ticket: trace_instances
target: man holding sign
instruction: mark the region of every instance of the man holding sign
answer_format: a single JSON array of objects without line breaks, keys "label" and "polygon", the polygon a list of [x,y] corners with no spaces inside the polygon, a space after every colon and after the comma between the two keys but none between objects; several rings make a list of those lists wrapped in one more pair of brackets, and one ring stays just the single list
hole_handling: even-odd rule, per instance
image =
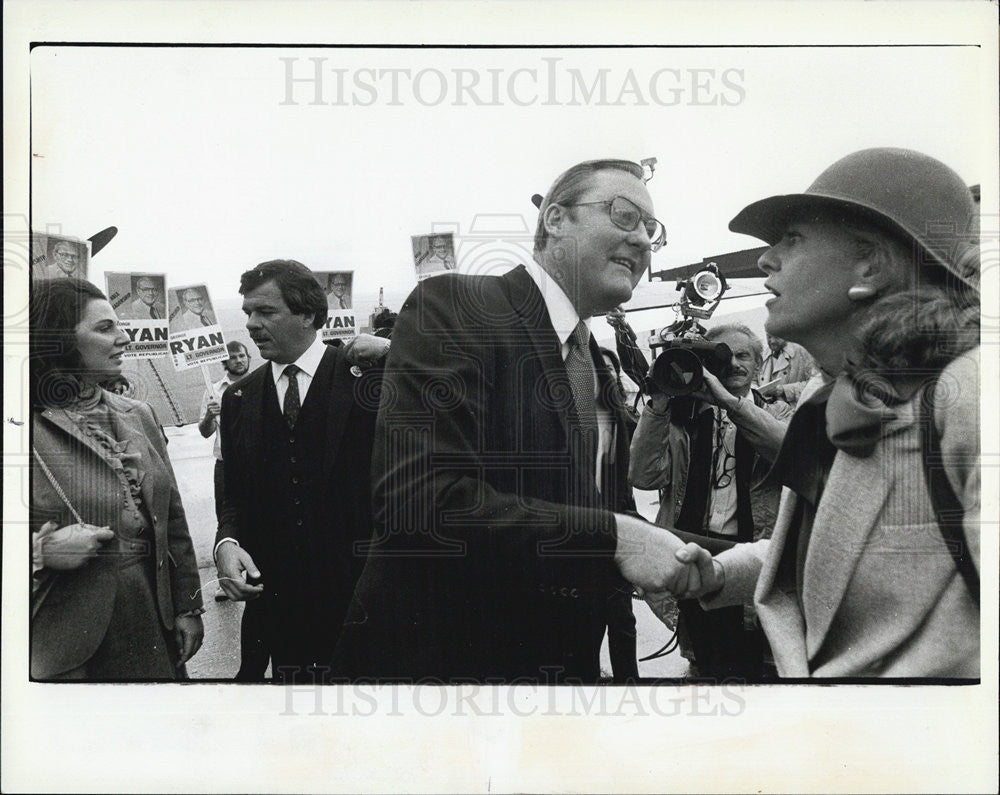
[{"label": "man holding sign", "polygon": [[267,363],[228,388],[221,399],[221,438],[225,486],[215,556],[222,586],[232,600],[250,600],[244,612],[242,660],[237,680],[262,680],[269,660],[279,681],[318,681],[330,660],[350,597],[364,561],[354,553],[354,543],[370,537],[370,463],[381,370],[353,371],[345,350],[323,344],[317,333],[327,320],[327,298],[312,272],[296,260],[276,260],[260,264],[242,275],[240,288],[248,332]]}]

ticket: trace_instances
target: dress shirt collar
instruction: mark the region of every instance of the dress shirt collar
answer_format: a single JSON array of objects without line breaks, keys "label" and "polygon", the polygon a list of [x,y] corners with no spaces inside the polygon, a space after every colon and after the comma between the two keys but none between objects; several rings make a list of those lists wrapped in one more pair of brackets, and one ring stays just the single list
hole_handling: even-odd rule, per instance
[{"label": "dress shirt collar", "polygon": [[[581,319],[570,300],[561,287],[539,264],[533,260],[525,263],[525,268],[543,296],[550,320],[562,346],[566,346],[569,339]],[[590,329],[590,318],[583,321]]]},{"label": "dress shirt collar", "polygon": [[277,385],[284,371],[290,364],[294,364],[311,379],[315,374],[326,350],[326,346],[322,341],[318,332],[313,342],[293,363],[279,364],[271,361],[271,370],[275,385]]}]

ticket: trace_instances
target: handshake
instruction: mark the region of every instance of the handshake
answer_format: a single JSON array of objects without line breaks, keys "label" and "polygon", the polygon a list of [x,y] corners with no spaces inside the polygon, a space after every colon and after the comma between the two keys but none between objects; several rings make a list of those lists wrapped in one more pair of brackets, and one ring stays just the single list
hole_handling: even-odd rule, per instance
[{"label": "handshake", "polygon": [[669,591],[679,599],[694,599],[721,589],[725,580],[723,567],[706,550],[694,543],[685,543],[668,531],[628,515],[616,514],[618,536],[615,561],[622,576],[633,585],[640,596],[648,600]]}]

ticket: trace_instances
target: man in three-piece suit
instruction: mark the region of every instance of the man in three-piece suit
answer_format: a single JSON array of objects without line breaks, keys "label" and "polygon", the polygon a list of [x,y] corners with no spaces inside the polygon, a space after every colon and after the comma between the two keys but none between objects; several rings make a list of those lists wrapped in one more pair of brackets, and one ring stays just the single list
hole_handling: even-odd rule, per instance
[{"label": "man in three-piece suit", "polygon": [[[296,261],[278,260],[260,264],[242,275],[240,288],[248,331],[266,363],[228,388],[222,397],[221,436],[225,486],[215,553],[221,584],[231,599],[249,600],[243,616],[241,680],[261,680],[270,659],[275,680],[316,682],[328,665],[363,558],[354,554],[353,543],[370,537],[370,464],[377,395],[378,370],[354,369],[342,349],[324,345],[316,334],[327,318],[327,300],[311,271]],[[243,581],[244,571],[252,581],[260,578],[258,585]]]},{"label": "man in three-piece suit", "polygon": [[[574,166],[557,180],[540,207],[534,260],[501,276],[444,275],[421,282],[400,311],[386,368],[373,457],[375,535],[343,629],[333,666],[333,677],[390,680],[593,682],[599,679],[599,651],[609,619],[629,596],[631,582],[649,590],[662,590],[678,573],[673,552],[681,543],[664,531],[622,511],[633,506],[626,480],[628,446],[621,403],[587,324],[590,318],[627,300],[663,236],[638,165],[625,161],[595,161]],[[636,675],[634,656],[626,670],[615,671],[618,679]]]}]

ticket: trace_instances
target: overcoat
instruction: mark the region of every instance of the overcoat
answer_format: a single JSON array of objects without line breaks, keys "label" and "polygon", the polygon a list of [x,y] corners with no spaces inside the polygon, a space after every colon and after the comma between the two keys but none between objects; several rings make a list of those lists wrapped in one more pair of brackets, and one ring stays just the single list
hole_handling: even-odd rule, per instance
[{"label": "overcoat", "polygon": [[[870,457],[861,457],[837,451],[818,505],[801,573],[802,593],[797,593],[795,565],[789,565],[800,497],[786,487],[772,538],[721,553],[718,557],[725,570],[725,587],[702,602],[707,607],[736,603],[752,594],[780,675],[784,677],[913,677],[976,678],[980,671],[980,612],[945,545],[925,484],[918,407],[914,399],[898,408],[895,418],[882,428],[881,437]],[[952,362],[937,379],[934,419],[941,437],[942,465],[963,509],[965,544],[978,571],[980,550],[979,349],[972,350]],[[802,396],[807,402],[812,384]]]},{"label": "overcoat", "polygon": [[[153,546],[143,549],[155,559],[156,575],[155,597],[164,629],[173,630],[175,615],[202,607],[198,570],[187,522],[161,428],[148,404],[105,391],[101,397],[115,414],[130,443],[130,448],[140,453],[144,476],[139,487],[152,524]],[[118,567],[111,541],[103,553],[71,572],[43,569],[33,577],[31,637],[31,675],[44,680],[83,665],[97,650],[111,619],[118,579]],[[99,526],[108,526],[117,534],[122,515],[123,484],[100,446],[88,436],[58,407],[33,412],[32,445],[84,521]],[[52,519],[61,527],[77,522],[33,457],[30,523],[33,532]]]},{"label": "overcoat", "polygon": [[[596,681],[599,676],[599,651],[609,615],[629,595],[612,562],[617,537],[612,511],[635,507],[626,481],[628,445],[623,408],[606,367],[595,365],[603,403],[612,413],[616,430],[611,454],[604,460],[601,492],[574,442],[577,417],[558,338],[538,288],[523,265],[501,276],[442,275],[421,282],[405,303],[394,328],[377,424],[373,466],[375,535],[344,626],[333,669],[334,676],[403,680],[548,681]],[[591,355],[596,364],[603,360],[592,338]]]}]

